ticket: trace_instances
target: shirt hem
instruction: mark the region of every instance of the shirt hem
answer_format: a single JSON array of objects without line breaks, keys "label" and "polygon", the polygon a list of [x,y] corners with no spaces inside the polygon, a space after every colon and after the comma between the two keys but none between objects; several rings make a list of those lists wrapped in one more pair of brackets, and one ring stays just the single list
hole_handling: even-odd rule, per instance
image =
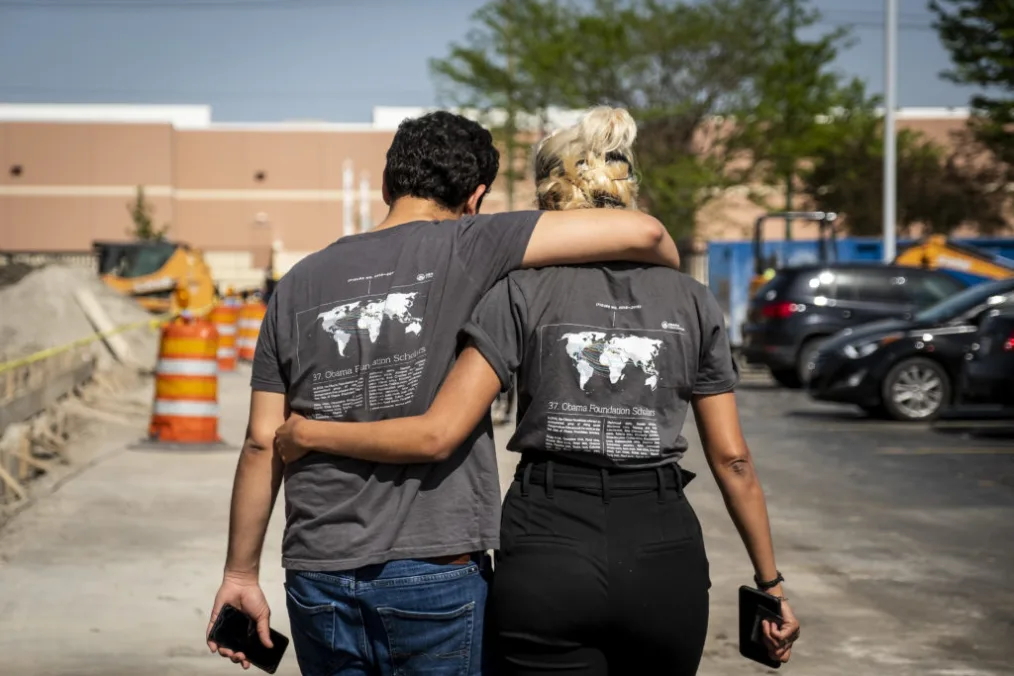
[{"label": "shirt hem", "polygon": [[252,390],[280,394],[286,394],[286,389],[284,385],[276,383],[271,383],[261,380],[251,380],[250,386]]},{"label": "shirt hem", "polygon": [[365,556],[335,559],[300,559],[282,556],[282,567],[287,570],[314,572],[321,572],[351,570],[398,560],[428,558],[457,555],[498,549],[500,545],[499,536],[490,536],[458,543],[435,545],[427,547],[409,547],[392,549],[379,553]]},{"label": "shirt hem", "polygon": [[479,324],[469,321],[462,331],[471,339],[476,348],[494,371],[499,379],[502,393],[510,388],[511,372],[492,338],[488,334]]},{"label": "shirt hem", "polygon": [[713,395],[733,392],[738,384],[738,381],[728,381],[721,383],[717,383],[710,386],[695,388],[692,393],[695,395]]}]

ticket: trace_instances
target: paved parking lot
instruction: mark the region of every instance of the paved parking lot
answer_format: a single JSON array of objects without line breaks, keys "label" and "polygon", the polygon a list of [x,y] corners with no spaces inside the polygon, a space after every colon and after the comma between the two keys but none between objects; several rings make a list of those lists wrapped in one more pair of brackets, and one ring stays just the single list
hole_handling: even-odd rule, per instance
[{"label": "paved parking lot", "polygon": [[[1009,674],[1014,657],[1014,491],[1014,441],[1001,438],[966,439],[927,428],[858,419],[850,410],[812,404],[803,394],[774,388],[761,379],[745,383],[739,396],[744,426],[769,497],[780,567],[804,630],[789,672],[806,675],[979,676]],[[184,675],[240,673],[237,667],[209,654],[201,638],[223,561],[228,503],[236,451],[199,454],[124,451],[127,442],[139,436],[147,420],[136,420],[79,443],[103,459],[18,516],[0,535],[0,649],[4,674],[58,676]],[[685,465],[700,475],[687,491],[705,527],[713,582],[710,637],[701,674],[729,675],[769,673],[741,659],[736,652],[736,589],[752,576],[747,558],[704,463],[693,425],[687,429],[691,449]],[[265,550],[263,579],[279,630],[287,631],[278,561],[282,514],[276,509]],[[240,442],[248,400],[244,374],[223,378],[223,437]],[[508,481],[512,455],[501,453],[502,481]],[[294,659],[287,657],[279,674],[297,674]]]},{"label": "paved parking lot", "polygon": [[[1014,442],[1008,438],[967,438],[918,426],[864,419],[852,410],[812,403],[804,394],[754,382],[743,384],[740,399],[744,427],[769,499],[780,567],[789,580],[787,589],[804,626],[794,671],[804,674],[1007,674],[1014,663],[1014,576]],[[688,490],[710,537],[712,566],[717,570],[710,652],[717,673],[747,673],[730,667],[739,658],[718,636],[734,627],[733,590],[750,572],[710,476]],[[690,469],[704,469],[696,453],[687,460]]]}]

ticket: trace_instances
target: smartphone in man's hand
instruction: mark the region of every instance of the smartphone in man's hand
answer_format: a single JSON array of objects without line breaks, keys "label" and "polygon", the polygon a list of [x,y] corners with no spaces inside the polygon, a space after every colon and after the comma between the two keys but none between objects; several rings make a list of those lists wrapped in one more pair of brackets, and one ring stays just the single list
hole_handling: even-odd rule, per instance
[{"label": "smartphone in man's hand", "polygon": [[275,673],[288,646],[289,639],[273,629],[269,629],[273,647],[269,648],[263,644],[257,632],[257,626],[254,620],[233,606],[226,604],[222,608],[208,636],[208,640],[237,653],[243,653],[249,663],[271,674]]}]

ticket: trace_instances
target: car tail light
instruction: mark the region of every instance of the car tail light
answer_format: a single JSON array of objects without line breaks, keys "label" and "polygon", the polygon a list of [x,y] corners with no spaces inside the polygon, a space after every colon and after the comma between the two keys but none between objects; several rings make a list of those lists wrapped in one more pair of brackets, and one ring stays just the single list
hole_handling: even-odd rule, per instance
[{"label": "car tail light", "polygon": [[783,301],[765,304],[761,309],[761,315],[766,318],[773,319],[784,319],[796,312],[804,311],[805,305]]},{"label": "car tail light", "polygon": [[1010,334],[1004,343],[1003,348],[1004,352],[1014,352],[1014,330],[1012,330]]}]

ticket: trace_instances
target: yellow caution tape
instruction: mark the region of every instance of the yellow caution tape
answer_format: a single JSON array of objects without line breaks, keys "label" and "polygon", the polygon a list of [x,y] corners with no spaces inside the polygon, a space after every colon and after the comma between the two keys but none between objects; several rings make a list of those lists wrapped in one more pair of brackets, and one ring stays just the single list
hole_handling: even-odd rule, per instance
[{"label": "yellow caution tape", "polygon": [[[76,348],[88,345],[104,338],[130,331],[146,327],[153,329],[182,315],[180,312],[172,312],[116,327],[107,331],[97,332],[61,346],[46,349],[21,358],[6,362],[0,364],[0,373],[41,361]],[[189,312],[190,316],[200,316],[211,310],[210,305],[197,311]]]}]

